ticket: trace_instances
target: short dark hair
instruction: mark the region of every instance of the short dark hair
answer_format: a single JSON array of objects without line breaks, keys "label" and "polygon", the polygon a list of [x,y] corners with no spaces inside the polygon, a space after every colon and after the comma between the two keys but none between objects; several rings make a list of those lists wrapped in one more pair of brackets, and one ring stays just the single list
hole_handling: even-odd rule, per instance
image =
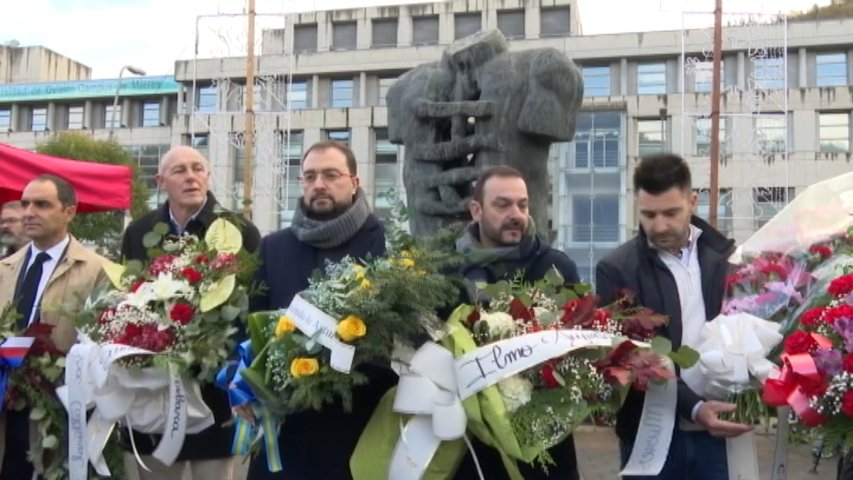
[{"label": "short dark hair", "polygon": [[516,169],[512,167],[504,165],[497,166],[491,167],[482,172],[475,183],[473,190],[473,199],[482,205],[484,198],[485,183],[486,184],[488,180],[494,177],[509,178],[520,178],[523,180],[522,174]]},{"label": "short dark hair", "polygon": [[691,173],[689,167],[682,157],[672,154],[660,154],[642,158],[634,171],[633,182],[635,194],[642,190],[653,195],[657,195],[677,186],[681,191],[687,191],[691,189]]},{"label": "short dark hair", "polygon": [[357,164],[355,156],[349,146],[341,142],[333,140],[325,140],[313,144],[307,149],[302,158],[302,164],[312,151],[317,150],[335,149],[342,153],[345,156],[349,175],[357,175]]},{"label": "short dark hair", "polygon": [[76,206],[77,204],[77,199],[75,190],[69,182],[58,176],[51,174],[41,174],[33,181],[46,182],[50,182],[55,185],[57,192],[58,199],[63,207]]}]

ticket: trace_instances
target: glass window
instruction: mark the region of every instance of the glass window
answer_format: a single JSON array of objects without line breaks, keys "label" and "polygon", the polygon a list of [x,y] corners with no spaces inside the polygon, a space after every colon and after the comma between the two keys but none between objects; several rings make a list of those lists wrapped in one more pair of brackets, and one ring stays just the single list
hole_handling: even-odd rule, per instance
[{"label": "glass window", "polygon": [[572,242],[619,242],[619,195],[599,195],[591,196],[586,193],[572,196],[573,227],[572,232]]},{"label": "glass window", "polygon": [[345,108],[353,106],[353,80],[331,80],[331,87],[330,106],[334,108]]},{"label": "glass window", "polygon": [[5,132],[11,130],[11,109],[5,108],[0,108],[0,132]]},{"label": "glass window", "polygon": [[[115,105],[115,110],[113,104],[109,104],[104,106],[104,128],[121,128],[122,104]],[[114,126],[110,123],[114,121]]]},{"label": "glass window", "polygon": [[281,164],[279,182],[280,189],[279,200],[279,227],[284,227],[290,224],[302,193],[299,177],[301,173],[301,164],[304,140],[302,131],[295,131],[285,132],[279,132],[277,137],[280,144],[280,156]]},{"label": "glass window", "polygon": [[795,189],[792,187],[755,187],[753,190],[753,208],[754,228],[757,229],[764,225],[793,199],[795,195]]},{"label": "glass window", "polygon": [[142,118],[141,127],[156,127],[160,126],[160,102],[153,101],[151,102],[144,102],[142,110]]},{"label": "glass window", "polygon": [[637,94],[667,94],[666,75],[666,67],[665,63],[638,64],[637,87]]},{"label": "glass window", "polygon": [[817,86],[834,86],[847,84],[847,62],[845,53],[827,53],[816,55]]},{"label": "glass window", "polygon": [[590,159],[592,159],[592,168],[615,168],[619,166],[619,140],[621,125],[621,112],[581,112],[578,116],[574,144],[574,168],[584,169],[590,167]]},{"label": "glass window", "polygon": [[849,113],[819,113],[819,148],[820,152],[833,153],[848,152],[850,141],[850,117]]},{"label": "glass window", "polygon": [[[696,146],[696,155],[709,155],[711,144],[711,118],[697,118],[695,122]],[[720,152],[721,156],[729,152],[728,144],[729,145],[726,126],[726,119],[720,118],[719,131]]]},{"label": "glass window", "polygon": [[757,89],[769,90],[774,89],[783,89],[785,86],[784,58],[780,57],[772,57],[770,58],[757,58],[753,60],[754,70],[752,81],[753,87]]},{"label": "glass window", "polygon": [[[693,77],[694,75],[694,91],[699,93],[710,92],[712,91],[713,79],[713,61],[707,61],[705,62],[699,62],[694,64]],[[720,69],[720,87],[722,92],[724,86],[724,64],[721,62]]]},{"label": "glass window", "polygon": [[756,118],[756,139],[760,153],[782,153],[786,151],[786,122],[784,114],[776,114],[774,115],[766,115]]},{"label": "glass window", "polygon": [[47,107],[32,107],[32,114],[31,131],[37,132],[38,131],[45,131],[48,129],[47,122]]},{"label": "glass window", "polygon": [[306,25],[298,25],[294,26],[294,53],[317,52],[317,24],[308,24]]},{"label": "glass window", "polygon": [[78,130],[84,128],[84,106],[80,105],[70,106],[69,105],[67,113],[67,128],[70,130]]},{"label": "glass window", "polygon": [[455,28],[454,33],[454,38],[458,39],[466,37],[478,32],[481,28],[481,13],[474,13],[470,14],[466,13],[467,14],[455,14],[454,19],[454,24]]},{"label": "glass window", "polygon": [[197,113],[214,113],[217,109],[218,99],[218,95],[216,87],[211,85],[209,86],[200,87],[198,90]]},{"label": "glass window", "polygon": [[393,209],[400,193],[397,188],[397,182],[399,166],[397,152],[397,146],[391,143],[388,138],[388,131],[384,128],[376,128],[375,133],[375,157],[374,180],[374,205],[376,210],[381,216]]},{"label": "glass window", "polygon": [[349,145],[350,141],[350,129],[342,129],[340,130],[324,130],[326,140],[333,140]]},{"label": "glass window", "polygon": [[506,11],[497,11],[497,21],[498,29],[502,32],[504,36],[510,39],[525,38],[525,19],[524,10],[510,10]]},{"label": "glass window", "polygon": [[383,78],[379,78],[378,105],[382,106],[386,106],[386,98],[388,90],[393,84],[397,79],[397,77],[387,77]]},{"label": "glass window", "polygon": [[398,18],[392,18],[390,19],[374,19],[372,23],[372,47],[395,47],[397,43]]},{"label": "glass window", "polygon": [[188,135],[185,143],[191,146],[197,150],[207,159],[209,155],[209,135],[205,133],[203,134]]},{"label": "glass window", "polygon": [[566,7],[562,7],[542,8],[540,12],[540,31],[542,37],[555,36],[566,36],[571,34],[570,28],[571,22],[570,9],[567,5]]},{"label": "glass window", "polygon": [[666,123],[664,119],[644,119],[637,121],[638,141],[638,154],[642,157],[650,155],[662,153],[667,150]]},{"label": "glass window", "polygon": [[292,82],[287,95],[287,99],[291,109],[304,109],[308,107],[307,82],[301,81],[303,82]]},{"label": "glass window", "polygon": [[413,45],[433,45],[438,44],[439,34],[439,21],[438,16],[420,16],[416,17],[413,17]]},{"label": "glass window", "polygon": [[357,27],[356,22],[335,22],[333,25],[333,31],[332,48],[336,50],[351,50],[356,48],[356,39]]},{"label": "glass window", "polygon": [[135,145],[126,147],[126,149],[136,162],[140,178],[149,188],[149,197],[147,203],[148,209],[155,209],[167,196],[167,192],[159,190],[156,180],[156,175],[158,171],[160,158],[170,149],[170,145],[164,144],[150,144],[148,145]]},{"label": "glass window", "polygon": [[610,96],[610,66],[583,66],[582,70],[584,86],[584,96]]},{"label": "glass window", "polygon": [[[730,236],[733,232],[733,214],[731,189],[723,188],[718,191],[717,224],[717,229],[727,236]],[[710,213],[710,189],[696,189],[697,197],[697,203],[695,211],[696,215],[708,222]]]}]

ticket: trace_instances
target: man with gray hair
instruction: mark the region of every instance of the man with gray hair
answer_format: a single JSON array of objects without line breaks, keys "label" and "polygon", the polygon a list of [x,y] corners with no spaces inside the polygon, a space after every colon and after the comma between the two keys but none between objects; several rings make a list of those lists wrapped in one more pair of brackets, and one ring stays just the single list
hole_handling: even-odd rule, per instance
[{"label": "man with gray hair", "polygon": [[0,258],[4,258],[11,255],[26,245],[29,240],[24,233],[22,218],[23,214],[23,208],[20,201],[11,201],[0,205],[0,249]]},{"label": "man with gray hair", "polygon": [[[207,160],[200,152],[188,146],[178,146],[171,149],[162,157],[156,179],[160,188],[167,193],[167,200],[157,209],[131,222],[123,236],[121,254],[124,260],[148,261],[148,250],[143,243],[143,237],[159,223],[168,224],[172,236],[188,234],[202,238],[214,220],[221,217],[227,219],[241,230],[244,249],[255,253],[260,243],[260,233],[252,223],[236,214],[222,208],[208,188],[210,172]],[[197,434],[187,436],[176,462],[170,466],[164,465],[150,456],[159,440],[158,436],[134,433],[134,442],[150,471],[137,467],[134,455],[128,454],[125,459],[129,478],[144,480],[228,479],[235,478],[234,471],[240,467],[231,453],[234,426],[223,426],[232,418],[227,393],[210,384],[202,385],[202,396],[214,415],[214,425]],[[126,447],[131,448],[127,437]]]}]

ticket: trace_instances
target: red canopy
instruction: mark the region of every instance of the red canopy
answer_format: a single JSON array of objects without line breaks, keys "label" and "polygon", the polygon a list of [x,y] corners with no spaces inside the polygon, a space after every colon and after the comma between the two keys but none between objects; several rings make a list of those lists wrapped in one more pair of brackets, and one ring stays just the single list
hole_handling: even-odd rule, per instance
[{"label": "red canopy", "polygon": [[131,204],[131,167],[72,160],[36,153],[0,143],[0,203],[16,200],[20,200],[23,190],[27,184],[40,174],[48,173],[57,175],[65,179],[75,188],[78,201],[77,212],[92,212],[129,209]]}]

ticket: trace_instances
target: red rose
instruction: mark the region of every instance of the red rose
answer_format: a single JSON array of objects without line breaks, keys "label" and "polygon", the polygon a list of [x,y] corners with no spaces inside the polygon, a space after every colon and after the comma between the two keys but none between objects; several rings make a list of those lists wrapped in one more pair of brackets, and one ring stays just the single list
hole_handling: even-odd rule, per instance
[{"label": "red rose", "polygon": [[186,279],[190,284],[196,284],[202,280],[202,274],[198,271],[191,267],[185,267],[180,271],[180,275]]},{"label": "red rose", "polygon": [[814,245],[810,247],[809,252],[812,254],[820,256],[822,259],[826,259],[832,256],[832,252],[831,248],[826,245]]},{"label": "red rose", "polygon": [[593,318],[593,323],[592,325],[595,329],[602,330],[606,329],[608,323],[611,317],[609,313],[606,310],[598,308],[595,311]]},{"label": "red rose", "polygon": [[853,372],[853,354],[846,354],[843,360],[843,370],[846,372]]},{"label": "red rose", "polygon": [[769,278],[777,277],[775,278],[781,281],[785,281],[787,279],[788,271],[781,265],[777,263],[769,263],[760,268],[760,273],[761,273]]},{"label": "red rose", "polygon": [[540,376],[547,389],[555,389],[561,386],[554,375],[555,371],[553,365],[549,363],[544,363],[540,370]]},{"label": "red rose", "polygon": [[804,331],[798,330],[793,333],[788,337],[784,341],[785,352],[791,355],[804,353],[808,353],[817,348],[817,344],[810,334]]},{"label": "red rose", "polygon": [[203,254],[198,254],[194,260],[195,264],[205,264],[209,262],[209,258],[207,255]]},{"label": "red rose", "polygon": [[169,313],[171,320],[181,325],[187,325],[192,319],[195,313],[194,308],[187,304],[183,303],[176,303],[172,308]]},{"label": "red rose", "polygon": [[131,292],[136,292],[145,281],[143,279],[140,279],[136,280],[130,285],[129,290]]},{"label": "red rose", "polygon": [[825,322],[830,324],[834,324],[838,319],[844,318],[853,319],[853,305],[842,304],[835,307],[826,309],[823,317]]},{"label": "red rose", "polygon": [[802,314],[801,321],[802,325],[810,327],[817,327],[821,322],[821,318],[826,310],[826,307],[815,307]]},{"label": "red rose", "polygon": [[836,297],[843,297],[853,292],[853,274],[847,274],[833,280],[828,287],[828,292]]},{"label": "red rose", "polygon": [[125,336],[131,338],[140,335],[142,332],[142,328],[138,325],[130,323],[125,326],[125,333],[124,331]]},{"label": "red rose", "polygon": [[848,416],[853,417],[853,391],[848,391],[843,396],[841,409],[844,414]]}]

